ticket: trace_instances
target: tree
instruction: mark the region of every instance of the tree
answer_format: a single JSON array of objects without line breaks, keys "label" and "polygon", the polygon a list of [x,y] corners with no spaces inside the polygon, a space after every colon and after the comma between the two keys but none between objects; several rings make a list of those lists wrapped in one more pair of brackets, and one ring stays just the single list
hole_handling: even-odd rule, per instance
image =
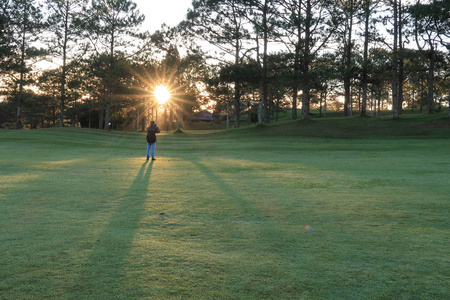
[{"label": "tree", "polygon": [[450,2],[445,0],[434,0],[428,4],[421,4],[419,1],[410,7],[410,14],[411,14],[414,26],[415,39],[418,49],[429,59],[428,80],[428,94],[427,101],[428,113],[434,113],[434,77],[436,57],[436,51],[439,44],[449,49],[449,44],[448,39],[450,36],[450,22],[448,18],[450,11]]},{"label": "tree", "polygon": [[[189,27],[192,33],[217,47],[222,53],[221,57],[232,59],[231,64],[234,70],[239,70],[250,50],[248,46],[250,24],[246,16],[251,3],[249,0],[193,0],[193,9],[189,11],[188,15]],[[234,97],[235,119],[235,127],[240,127],[241,95],[241,83],[238,75],[234,80]]]},{"label": "tree", "polygon": [[13,21],[11,18],[12,10],[11,1],[1,1],[0,4],[0,73],[8,72],[10,70],[12,63],[12,57],[14,52],[13,39],[14,34],[13,25]]},{"label": "tree", "polygon": [[336,9],[335,13],[338,13],[342,21],[338,34],[338,40],[342,45],[342,75],[344,86],[344,116],[351,116],[353,107],[351,91],[352,91],[352,80],[356,75],[356,70],[357,70],[354,57],[355,42],[353,38],[354,30],[354,25],[355,19],[361,9],[362,5],[361,1],[355,0],[339,0],[336,4]]},{"label": "tree", "polygon": [[405,14],[405,10],[401,0],[385,0],[388,11],[392,11],[392,15],[387,16],[383,20],[383,24],[386,25],[389,21],[393,28],[387,30],[392,36],[392,41],[387,42],[383,39],[379,39],[391,50],[391,77],[392,112],[394,119],[398,118],[402,111],[403,99],[403,88],[405,79],[404,76],[404,55],[405,51],[404,44],[404,26],[406,21]]},{"label": "tree", "polygon": [[218,117],[224,110],[226,113],[226,128],[229,129],[230,117],[230,106],[233,101],[232,96],[232,90],[228,84],[220,79],[220,71],[218,66],[210,66],[208,71],[205,75],[206,90],[210,96],[211,99],[215,101],[216,104],[213,113]]},{"label": "tree", "polygon": [[395,119],[399,117],[399,109],[398,88],[399,88],[398,83],[398,44],[399,34],[401,34],[399,30],[399,24],[401,23],[398,16],[399,14],[399,8],[398,1],[402,0],[393,0],[392,4],[393,6],[393,34],[394,40],[393,38],[392,59],[392,76],[391,80],[392,86],[392,100],[393,118]]},{"label": "tree", "polygon": [[339,24],[340,21],[333,12],[333,1],[321,0],[280,0],[279,5],[283,8],[282,27],[286,30],[283,39],[287,48],[292,54],[294,58],[292,69],[293,79],[292,83],[293,99],[293,118],[296,118],[298,88],[302,88],[302,106],[301,119],[308,119],[310,111],[310,90],[313,83],[313,79],[310,73],[311,64],[320,51],[324,48]]},{"label": "tree", "polygon": [[[203,84],[203,80],[206,72],[205,57],[205,53],[193,42],[192,38],[185,30],[186,23],[184,22],[175,27],[168,27],[164,26],[152,35],[151,40],[154,48],[159,56],[164,56],[163,60],[154,62],[155,69],[150,73],[156,74],[151,81],[153,85],[165,84],[171,92],[171,100],[172,108],[178,109],[178,115],[179,127],[186,116],[191,116],[193,108],[198,108],[197,100],[202,98],[200,95],[199,86]],[[182,56],[179,49],[185,50]]]},{"label": "tree", "polygon": [[329,54],[324,54],[315,61],[312,66],[312,76],[314,79],[313,84],[313,88],[318,95],[319,101],[319,116],[324,117],[326,112],[327,100],[327,96],[329,92],[336,84],[337,79],[339,78],[339,74],[338,70],[339,68],[337,59],[335,55]]},{"label": "tree", "polygon": [[58,103],[58,97],[60,90],[59,82],[60,80],[60,75],[57,69],[50,69],[43,71],[40,75],[38,79],[39,83],[39,88],[42,92],[42,96],[48,99],[52,99],[53,107],[48,107],[49,111],[46,112],[53,117],[49,123],[54,126],[57,124],[56,115],[59,106]]},{"label": "tree", "polygon": [[286,107],[290,107],[290,102],[288,96],[290,96],[291,86],[289,81],[290,75],[289,70],[286,64],[286,53],[273,53],[268,56],[268,93],[270,108],[271,116],[275,111],[275,120],[278,121],[278,116],[280,112],[284,112]]},{"label": "tree", "polygon": [[[258,76],[259,74],[259,87],[260,101],[258,111],[258,124],[262,124],[264,122],[269,122],[268,91],[268,45],[270,36],[274,34],[274,29],[278,12],[275,7],[275,0],[264,0],[262,1],[256,1],[252,4],[254,7],[253,14],[255,15],[249,16],[253,19],[256,43],[256,50],[257,48],[256,58],[259,69]],[[260,48],[260,40],[262,37],[262,54]]]},{"label": "tree", "polygon": [[360,114],[362,116],[366,116],[368,92],[368,83],[369,79],[368,75],[369,71],[369,43],[371,39],[371,17],[375,11],[380,0],[375,1],[371,0],[364,0],[363,7],[363,12],[361,16],[363,20],[364,26],[364,35],[363,33],[364,41],[363,51],[362,74],[362,102]]},{"label": "tree", "polygon": [[[87,12],[91,17],[85,28],[88,32],[97,57],[103,62],[107,64],[103,74],[104,94],[105,111],[104,128],[109,130],[111,114],[111,105],[118,96],[118,90],[121,75],[117,67],[121,60],[124,60],[143,50],[146,46],[144,39],[146,36],[138,31],[138,26],[141,25],[145,18],[139,11],[135,3],[130,0],[93,0],[91,9]],[[143,45],[137,45],[141,41]],[[103,60],[107,57],[107,61]]]},{"label": "tree", "polygon": [[397,81],[398,85],[398,102],[397,106],[399,115],[403,112],[404,92],[404,84],[405,78],[404,73],[404,69],[405,51],[403,38],[404,36],[404,24],[406,24],[405,17],[405,10],[404,6],[400,0],[398,0],[398,75]]},{"label": "tree", "polygon": [[375,115],[378,115],[381,109],[381,102],[383,95],[387,89],[386,87],[389,81],[390,75],[391,63],[390,52],[384,48],[374,48],[369,51],[369,62],[368,69],[370,70],[369,79],[369,85],[368,87],[372,95],[372,109],[375,113]]},{"label": "tree", "polygon": [[24,97],[24,87],[26,84],[26,76],[30,71],[28,64],[32,59],[42,55],[43,51],[39,50],[32,45],[39,37],[38,33],[40,33],[42,26],[42,16],[40,8],[36,3],[35,0],[16,0],[11,3],[10,10],[10,16],[9,20],[11,25],[12,41],[14,50],[12,54],[12,68],[14,72],[18,73],[19,78],[16,80],[18,85],[16,123],[16,128],[22,128],[22,108]]},{"label": "tree", "polygon": [[64,126],[64,118],[66,97],[67,81],[67,73],[71,71],[68,68],[68,63],[73,60],[75,61],[80,59],[87,49],[87,45],[81,43],[82,33],[82,28],[81,24],[85,21],[81,20],[82,12],[86,9],[87,0],[46,0],[49,16],[47,21],[48,29],[53,35],[48,42],[51,55],[61,60],[60,81],[60,86],[59,127]]},{"label": "tree", "polygon": [[171,93],[171,100],[169,104],[170,108],[171,120],[174,120],[173,115],[174,111],[179,112],[177,117],[180,128],[183,120],[183,115],[191,116],[193,108],[198,106],[196,100],[199,93],[197,85],[201,80],[200,77],[203,73],[204,63],[202,56],[191,52],[182,58],[180,55],[178,49],[175,45],[170,45],[165,57],[158,65],[159,70],[155,71],[158,75],[157,80],[153,85],[163,84],[167,86]]}]

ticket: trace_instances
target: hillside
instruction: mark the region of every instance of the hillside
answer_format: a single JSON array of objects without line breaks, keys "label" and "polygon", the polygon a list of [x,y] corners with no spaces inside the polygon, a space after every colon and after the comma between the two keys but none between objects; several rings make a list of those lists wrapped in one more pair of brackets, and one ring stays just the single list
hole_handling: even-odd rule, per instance
[{"label": "hillside", "polygon": [[272,122],[261,126],[244,124],[239,129],[230,129],[222,132],[222,134],[238,134],[254,135],[287,136],[323,137],[358,138],[379,138],[426,137],[450,137],[450,120],[446,112],[433,114],[404,114],[398,119],[394,119],[390,116],[374,117],[346,117],[334,116],[323,118],[313,117],[309,120],[304,121],[300,120],[290,120],[286,118],[276,122]]}]

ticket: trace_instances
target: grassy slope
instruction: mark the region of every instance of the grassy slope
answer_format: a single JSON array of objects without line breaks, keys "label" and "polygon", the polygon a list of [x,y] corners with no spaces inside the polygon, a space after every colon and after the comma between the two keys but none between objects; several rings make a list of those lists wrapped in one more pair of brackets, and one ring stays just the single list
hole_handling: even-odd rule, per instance
[{"label": "grassy slope", "polygon": [[[143,162],[143,135],[80,130],[0,131],[0,204],[1,250],[0,298],[5,299],[144,299],[275,299],[445,299],[448,292],[448,196],[450,140],[441,138],[449,131],[437,129],[428,133],[428,138],[395,138],[390,130],[390,138],[360,139],[312,138],[300,135],[312,135],[312,125],[324,126],[321,120],[313,120],[214,133],[162,134],[157,148],[158,160],[151,164]],[[352,119],[338,126],[367,132],[351,122],[361,122]],[[303,231],[307,223],[314,227],[314,232]],[[388,134],[373,129],[372,137]],[[415,120],[412,125],[422,127],[425,121]],[[315,128],[315,135],[329,135]]]},{"label": "grassy slope", "polygon": [[[450,119],[447,112],[443,112],[432,114],[428,114],[406,111],[401,115],[399,119],[394,120],[389,112],[383,112],[381,117],[369,117],[362,118],[358,116],[350,117],[342,117],[342,112],[328,112],[326,118],[318,118],[318,112],[314,112],[309,121],[292,120],[290,111],[280,114],[279,121],[274,121],[261,127],[259,131],[265,134],[273,135],[294,136],[327,137],[354,137],[358,138],[369,137],[424,137],[428,136],[437,137],[450,137]],[[218,122],[197,122],[184,124],[187,131],[216,131],[226,129],[226,121]],[[243,115],[241,121],[241,128],[236,130],[242,134],[246,132],[251,136],[259,133],[253,129],[258,125],[248,123],[248,115]],[[176,125],[174,123],[172,127],[169,131],[175,129]],[[234,122],[231,120],[230,127],[234,127]],[[168,130],[162,126],[164,130]]]},{"label": "grassy slope", "polygon": [[[394,119],[390,116],[376,117],[368,117],[362,118],[358,116],[354,117],[338,117],[335,113],[332,117],[320,118],[314,117],[307,121],[296,121],[290,120],[287,116],[278,122],[273,122],[268,125],[260,127],[258,131],[271,136],[276,136],[280,135],[285,136],[322,137],[366,138],[377,138],[381,137],[385,138],[422,137],[450,137],[450,119],[447,113],[431,114],[407,114],[403,115],[398,119]],[[245,126],[239,131],[247,131],[251,136],[259,132],[251,129],[255,126]]]}]

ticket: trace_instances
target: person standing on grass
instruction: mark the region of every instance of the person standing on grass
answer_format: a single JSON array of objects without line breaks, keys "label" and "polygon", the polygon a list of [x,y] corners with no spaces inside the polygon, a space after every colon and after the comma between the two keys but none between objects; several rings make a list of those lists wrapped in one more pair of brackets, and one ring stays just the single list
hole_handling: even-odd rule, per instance
[{"label": "person standing on grass", "polygon": [[147,134],[146,138],[147,142],[147,150],[146,157],[148,161],[150,157],[150,148],[151,150],[151,154],[152,160],[157,160],[155,159],[156,139],[156,133],[160,133],[160,130],[153,120],[152,122],[151,120],[151,125],[147,129]]}]

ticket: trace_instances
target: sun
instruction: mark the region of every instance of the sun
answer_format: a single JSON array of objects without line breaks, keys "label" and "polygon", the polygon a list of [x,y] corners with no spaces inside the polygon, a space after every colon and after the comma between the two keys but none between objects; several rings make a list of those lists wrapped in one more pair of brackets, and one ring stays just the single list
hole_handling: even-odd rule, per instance
[{"label": "sun", "polygon": [[155,96],[158,103],[160,104],[164,104],[169,100],[171,96],[170,92],[166,86],[160,85],[156,87],[154,91],[154,96]]}]

